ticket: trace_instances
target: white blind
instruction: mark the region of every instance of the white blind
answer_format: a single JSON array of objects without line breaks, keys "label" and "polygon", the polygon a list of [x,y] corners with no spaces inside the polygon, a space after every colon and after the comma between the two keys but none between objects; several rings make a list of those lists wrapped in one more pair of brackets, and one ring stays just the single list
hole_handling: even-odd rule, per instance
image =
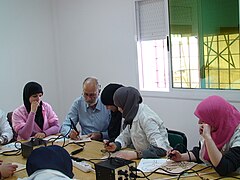
[{"label": "white blind", "polygon": [[167,26],[165,12],[165,7],[164,0],[144,0],[142,1],[137,1],[136,4],[137,21],[138,33],[138,40],[144,41],[145,40],[156,40],[165,39],[167,34],[167,30],[166,28]]}]

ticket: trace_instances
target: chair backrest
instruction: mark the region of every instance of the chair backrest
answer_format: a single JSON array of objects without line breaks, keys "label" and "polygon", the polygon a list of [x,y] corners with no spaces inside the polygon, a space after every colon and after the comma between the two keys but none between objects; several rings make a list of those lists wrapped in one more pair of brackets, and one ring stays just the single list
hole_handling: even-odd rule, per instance
[{"label": "chair backrest", "polygon": [[186,135],[182,132],[174,130],[171,130],[167,129],[168,135],[168,141],[169,139],[170,146],[176,149],[182,153],[186,152],[187,150],[187,139]]},{"label": "chair backrest", "polygon": [[12,129],[13,133],[13,137],[11,141],[9,142],[13,142],[17,140],[17,134],[14,130],[12,126],[12,116],[13,112],[8,112],[7,115],[7,119]]}]

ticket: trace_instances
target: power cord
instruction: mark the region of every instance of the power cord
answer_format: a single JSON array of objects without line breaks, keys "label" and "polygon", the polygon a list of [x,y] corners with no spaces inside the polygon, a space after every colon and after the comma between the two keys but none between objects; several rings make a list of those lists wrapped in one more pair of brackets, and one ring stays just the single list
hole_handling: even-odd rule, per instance
[{"label": "power cord", "polygon": [[[201,177],[199,173],[198,172],[202,171],[208,168],[212,168],[212,166],[207,166],[209,167],[205,167],[199,170],[197,170],[197,171],[192,168],[187,169],[182,171],[183,172],[174,173],[160,167],[156,169],[152,172],[147,175],[142,171],[139,169],[135,168],[131,168],[132,171],[137,171],[142,172],[140,173],[144,176],[139,176],[136,178],[146,178],[146,179],[152,175],[153,174],[159,174],[173,176],[178,176],[177,180],[178,179],[180,179],[180,177],[184,175],[186,173],[196,173],[196,175],[202,179],[206,180],[204,179],[206,178]],[[191,162],[191,158],[190,153],[184,144],[178,143],[180,144],[177,144],[174,148],[175,150],[179,150],[181,146],[181,150],[183,147],[184,149],[188,154],[189,158],[190,163]],[[160,170],[161,170],[164,172],[156,172]],[[193,172],[188,172],[191,171]]]},{"label": "power cord", "polygon": [[207,180],[209,178],[205,178],[203,177],[198,173],[209,168],[212,168],[212,166],[208,166],[203,168],[202,168],[198,170],[194,170],[193,168],[187,169],[189,170],[184,171],[184,173],[179,174],[178,178],[176,179],[180,179],[180,177],[186,173],[190,174],[195,173],[199,178],[203,180]]},{"label": "power cord", "polygon": [[[66,144],[66,140],[67,136],[71,130],[71,128],[68,133],[65,135],[60,134],[55,138],[51,138],[45,141],[45,140],[37,138],[30,138],[32,139],[28,142],[32,144],[32,146],[43,145],[47,146],[47,143],[51,143],[52,145],[58,140],[63,138],[63,142],[62,147],[65,147],[69,145],[70,144],[75,144],[79,146],[80,146],[80,150],[79,148],[78,151],[82,151],[84,149],[85,143],[83,142],[71,142]],[[12,150],[7,150],[0,153],[0,155],[9,156],[17,156],[22,154],[22,148],[21,148],[23,143],[19,141],[15,141],[14,145],[16,149]],[[26,141],[25,143],[27,143]],[[8,145],[7,143],[6,145]],[[19,145],[20,143],[20,147]]]}]

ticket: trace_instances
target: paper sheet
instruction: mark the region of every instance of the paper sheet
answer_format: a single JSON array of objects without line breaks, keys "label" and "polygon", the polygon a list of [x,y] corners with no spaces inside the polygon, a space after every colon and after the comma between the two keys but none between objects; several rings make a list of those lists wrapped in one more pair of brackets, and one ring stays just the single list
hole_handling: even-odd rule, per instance
[{"label": "paper sheet", "polygon": [[[163,169],[169,172],[174,173],[180,173],[193,167],[198,164],[194,162],[183,161],[179,162],[175,162],[171,160],[167,160],[166,163],[162,164],[161,167]],[[159,172],[164,172],[166,171],[159,170]]]},{"label": "paper sheet", "polygon": [[[67,138],[65,138],[65,142],[66,141],[70,142],[68,143],[73,142],[77,142],[75,143],[80,142],[90,142],[91,140],[91,138],[86,135],[81,135],[79,140],[74,140]],[[55,140],[58,136],[56,135],[50,135],[52,136],[45,137],[44,140],[49,141],[50,141],[50,142]],[[54,142],[62,142],[64,141],[64,137],[62,137],[58,139]]]},{"label": "paper sheet", "polygon": [[79,140],[74,140],[70,139],[69,142],[77,142],[75,143],[80,142],[91,142],[91,138],[86,135],[81,135]]},{"label": "paper sheet", "polygon": [[[160,168],[164,169],[162,170],[157,170],[157,172],[166,173],[166,174],[171,173],[180,173],[193,167],[198,163],[192,162],[183,161],[181,162],[175,162],[171,160],[167,159],[141,159],[141,160],[137,168],[143,171],[144,172],[152,172],[157,169]],[[165,169],[166,171],[164,171]],[[166,172],[167,170],[168,172]]]},{"label": "paper sheet", "polygon": [[137,169],[139,169],[144,172],[152,172],[158,168],[165,163],[166,163],[167,159],[141,159],[140,163],[138,165]]},{"label": "paper sheet", "polygon": [[[9,143],[9,144],[7,144],[0,147],[0,153],[7,151],[18,150],[17,148],[19,148],[20,149],[21,148],[21,144],[20,143],[15,143],[15,142]],[[15,144],[16,144],[16,147]],[[17,148],[16,148],[17,145]]]}]

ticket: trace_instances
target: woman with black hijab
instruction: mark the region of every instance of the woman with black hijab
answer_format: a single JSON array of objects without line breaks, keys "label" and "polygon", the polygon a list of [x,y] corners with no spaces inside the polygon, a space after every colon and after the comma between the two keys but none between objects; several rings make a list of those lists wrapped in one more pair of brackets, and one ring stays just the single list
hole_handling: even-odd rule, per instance
[{"label": "woman with black hijab", "polygon": [[120,151],[115,154],[118,157],[126,159],[152,158],[156,158],[165,156],[167,151],[171,149],[169,144],[167,131],[165,127],[163,122],[158,115],[142,102],[142,98],[138,90],[132,87],[122,87],[117,89],[113,96],[114,102],[118,109],[122,114],[125,119],[124,123],[126,127],[120,135],[116,138],[114,142],[109,143],[105,140],[105,147],[107,151],[113,152],[133,145],[136,151]]},{"label": "woman with black hijab", "polygon": [[113,96],[115,92],[118,88],[122,87],[124,86],[120,84],[110,83],[104,88],[101,94],[101,99],[102,103],[106,106],[107,109],[111,111],[111,119],[108,128],[108,132],[109,140],[113,142],[120,133],[122,128],[122,113],[119,111],[118,110],[117,106],[115,106],[113,100]]},{"label": "woman with black hijab", "polygon": [[12,118],[13,127],[16,132],[18,135],[17,139],[19,140],[23,139],[27,140],[28,139],[32,136],[36,138],[43,138],[50,135],[55,134],[59,132],[60,127],[57,115],[55,113],[52,108],[48,103],[41,101],[41,98],[43,94],[43,90],[41,85],[36,82],[28,82],[25,86],[23,90],[23,100],[24,104],[19,107],[15,110],[14,110]]}]

